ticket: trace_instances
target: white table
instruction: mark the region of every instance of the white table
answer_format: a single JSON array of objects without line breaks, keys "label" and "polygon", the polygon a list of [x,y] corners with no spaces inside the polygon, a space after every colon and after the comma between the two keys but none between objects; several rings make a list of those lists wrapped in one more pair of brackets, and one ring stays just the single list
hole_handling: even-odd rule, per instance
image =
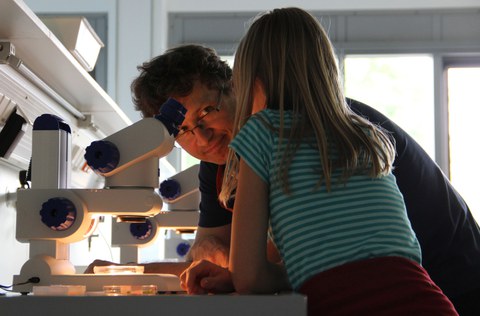
[{"label": "white table", "polygon": [[110,316],[135,315],[169,315],[182,316],[203,315],[214,316],[219,315],[258,316],[298,316],[307,315],[306,306],[306,297],[298,294],[263,295],[212,295],[192,296],[183,295],[127,296],[25,296],[6,296],[0,297],[0,316],[28,316],[32,315],[39,316],[47,315],[52,316],[83,316],[106,315]]}]

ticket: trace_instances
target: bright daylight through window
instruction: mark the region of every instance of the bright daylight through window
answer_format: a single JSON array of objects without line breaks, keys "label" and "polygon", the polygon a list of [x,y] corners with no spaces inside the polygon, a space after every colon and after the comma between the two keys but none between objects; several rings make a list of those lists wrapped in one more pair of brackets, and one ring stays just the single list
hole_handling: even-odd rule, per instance
[{"label": "bright daylight through window", "polygon": [[345,88],[346,96],[370,105],[391,119],[406,131],[418,142],[434,160],[435,157],[434,112],[433,74],[433,57],[426,55],[347,55],[344,61],[345,81]]},{"label": "bright daylight through window", "polygon": [[477,127],[479,123],[480,113],[480,67],[474,68],[449,68],[447,73],[448,75],[448,101],[449,123],[450,167],[450,177],[456,188],[464,198],[476,220],[480,222],[480,201],[478,180],[480,177],[480,170],[478,167],[478,159],[480,155],[480,148],[478,144],[480,137],[480,133]]},{"label": "bright daylight through window", "polygon": [[[435,156],[435,131],[434,126],[433,57],[425,55],[347,55],[344,61],[345,83],[345,90],[347,96],[363,102],[377,109],[395,122],[411,135],[426,151],[434,160]],[[480,68],[462,68],[448,68],[448,96],[449,138],[450,178],[455,187],[466,201],[476,219],[480,221],[480,201],[477,180],[480,176],[480,171],[476,167],[480,150],[478,146],[471,146],[477,143],[480,136],[480,132],[474,128],[478,123],[480,115]]]}]

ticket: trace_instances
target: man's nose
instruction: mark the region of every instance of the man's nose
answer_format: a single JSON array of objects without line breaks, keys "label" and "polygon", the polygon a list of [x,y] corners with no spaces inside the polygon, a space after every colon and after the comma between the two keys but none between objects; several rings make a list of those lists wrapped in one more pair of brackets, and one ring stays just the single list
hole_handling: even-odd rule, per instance
[{"label": "man's nose", "polygon": [[203,127],[205,126],[199,126],[195,131],[195,135],[196,141],[198,146],[204,146],[208,145],[210,139],[212,134],[212,131],[208,128]]}]

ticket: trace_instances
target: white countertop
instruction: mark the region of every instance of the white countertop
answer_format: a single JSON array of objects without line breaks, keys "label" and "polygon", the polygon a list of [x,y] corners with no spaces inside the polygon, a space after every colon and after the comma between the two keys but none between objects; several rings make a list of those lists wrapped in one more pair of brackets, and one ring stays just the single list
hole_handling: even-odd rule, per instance
[{"label": "white countertop", "polygon": [[116,316],[129,315],[170,315],[181,316],[185,315],[232,316],[268,316],[272,315],[279,316],[298,316],[307,315],[306,308],[306,297],[298,294],[281,294],[277,295],[167,295],[145,296],[33,296],[8,296],[0,297],[0,315],[5,316],[9,315],[34,316],[46,315],[53,316],[75,316],[112,315]]}]

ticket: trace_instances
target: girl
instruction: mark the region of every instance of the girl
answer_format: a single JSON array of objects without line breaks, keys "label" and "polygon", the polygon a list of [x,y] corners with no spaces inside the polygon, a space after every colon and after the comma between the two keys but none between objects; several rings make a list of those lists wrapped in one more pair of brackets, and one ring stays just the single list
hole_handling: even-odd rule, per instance
[{"label": "girl", "polygon": [[[300,8],[275,9],[261,16],[254,22],[241,42],[235,57],[234,82],[237,104],[231,149],[227,162],[220,199],[224,202],[235,195],[229,268],[223,269],[207,262],[194,263],[182,276],[184,287],[191,293],[235,291],[239,293],[274,293],[291,289],[307,295],[309,315],[421,315],[457,315],[452,305],[420,265],[420,248],[407,217],[404,202],[391,171],[395,148],[386,133],[350,110],[346,104],[332,46],[325,32],[315,18]],[[282,263],[270,263],[266,257],[266,238],[269,228],[283,259]]]}]

